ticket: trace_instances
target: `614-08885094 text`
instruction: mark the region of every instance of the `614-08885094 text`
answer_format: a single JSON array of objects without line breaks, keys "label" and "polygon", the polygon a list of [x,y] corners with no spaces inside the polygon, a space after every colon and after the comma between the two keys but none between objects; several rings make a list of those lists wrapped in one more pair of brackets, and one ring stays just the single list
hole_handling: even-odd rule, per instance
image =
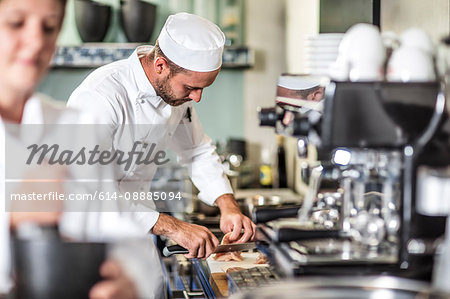
[{"label": "614-08885094 text", "polygon": [[114,192],[99,192],[99,200],[114,200],[121,199],[137,201],[154,200],[152,201],[163,200],[182,200],[181,192],[177,192],[169,191],[171,192],[163,191],[150,191],[146,192],[126,192],[122,193]]}]

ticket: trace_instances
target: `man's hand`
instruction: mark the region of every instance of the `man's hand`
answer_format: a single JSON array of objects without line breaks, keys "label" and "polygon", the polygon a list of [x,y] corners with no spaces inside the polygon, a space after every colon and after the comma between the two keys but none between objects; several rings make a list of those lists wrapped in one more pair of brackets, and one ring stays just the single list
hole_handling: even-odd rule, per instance
[{"label": "man's hand", "polygon": [[[239,243],[243,243],[254,239],[256,227],[255,225],[249,218],[242,214],[240,208],[232,194],[224,194],[217,199],[216,203],[219,208],[221,212],[220,225],[221,230],[225,233],[232,232],[230,239],[231,242]],[[244,232],[241,237],[241,230],[244,229]]]},{"label": "man's hand", "polygon": [[125,275],[120,266],[117,262],[111,260],[107,260],[101,265],[100,272],[101,276],[106,279],[99,282],[92,287],[89,294],[89,299],[136,299],[138,298],[135,287],[132,281]]},{"label": "man's hand", "polygon": [[212,254],[219,243],[218,239],[205,227],[198,225],[187,223],[162,213],[161,212],[158,220],[152,230],[152,234],[163,235],[169,237],[179,245],[189,250],[189,254],[184,255],[188,258],[195,258],[204,259]]}]

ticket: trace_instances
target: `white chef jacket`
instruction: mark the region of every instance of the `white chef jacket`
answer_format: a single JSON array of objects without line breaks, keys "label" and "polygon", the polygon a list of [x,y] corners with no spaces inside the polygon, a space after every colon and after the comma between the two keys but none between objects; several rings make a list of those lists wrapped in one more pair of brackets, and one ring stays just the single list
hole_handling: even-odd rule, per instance
[{"label": "white chef jacket", "polygon": [[[0,152],[0,219],[0,293],[7,293],[12,285],[10,280],[11,260],[9,242],[9,216],[6,210],[5,194],[6,190],[5,186],[6,156],[6,151],[5,147],[6,139],[5,124],[0,117],[1,154]],[[26,102],[23,113],[22,123],[27,124],[42,124],[45,120],[56,123],[61,120],[62,113],[55,113],[57,108],[45,101],[43,96],[35,95]],[[76,114],[74,110],[66,112],[66,117],[72,118]]]},{"label": "white chef jacket", "polygon": [[[120,240],[116,245],[112,245],[111,256],[120,261],[125,271],[135,284],[140,298],[164,298],[165,292],[164,278],[160,264],[153,261],[159,260],[159,255],[152,240],[147,235],[147,240],[136,224],[120,214],[118,207],[118,212],[111,212],[109,205],[108,212],[91,212],[87,213],[79,212],[64,213],[59,225],[60,229],[64,234],[75,238],[81,236],[93,240],[114,242],[114,240]],[[77,124],[89,122],[94,123],[93,118],[88,114],[82,114],[73,109],[67,109],[58,106],[43,95],[36,94],[26,102],[23,113],[22,124]],[[11,286],[10,274],[11,260],[9,242],[9,217],[5,210],[5,126],[0,117],[0,137],[2,141],[0,159],[0,246],[0,294],[8,292]],[[129,238],[129,242],[120,242],[121,238]],[[83,228],[89,232],[82,232]]]},{"label": "white chef jacket", "polygon": [[[151,51],[152,46],[141,46],[127,59],[118,61],[99,68],[90,74],[72,94],[68,102],[68,106],[92,113],[99,117],[100,123],[109,124],[113,138],[113,148],[120,148],[130,144],[130,140],[125,140],[124,134],[117,134],[118,131],[128,131],[127,137],[131,136],[131,142],[140,141],[166,146],[176,152],[180,162],[190,166],[190,175],[193,182],[200,191],[199,198],[211,206],[219,196],[228,193],[232,193],[232,188],[227,178],[211,140],[204,132],[191,102],[175,107],[166,104],[156,93],[148,79],[140,62],[139,57]],[[121,182],[120,188],[123,192],[148,191],[157,166],[152,164],[149,165],[135,165],[128,171],[121,169],[117,175]],[[137,213],[137,217],[148,232],[153,227],[160,214],[153,209],[142,205],[137,205],[136,211],[145,213]],[[186,113],[189,107],[192,113],[189,120]],[[131,125],[124,130],[122,125]]]}]

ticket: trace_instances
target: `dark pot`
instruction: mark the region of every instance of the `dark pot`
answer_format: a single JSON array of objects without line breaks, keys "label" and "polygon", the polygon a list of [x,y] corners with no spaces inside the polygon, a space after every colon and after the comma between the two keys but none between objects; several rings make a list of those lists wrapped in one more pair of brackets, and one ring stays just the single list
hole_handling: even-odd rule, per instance
[{"label": "dark pot", "polygon": [[121,22],[124,33],[126,37],[129,42],[148,42],[150,39],[154,29],[156,17],[156,5],[154,4],[138,0],[126,0],[121,2],[121,9],[120,14]]},{"label": "dark pot", "polygon": [[106,243],[83,243],[67,242],[63,241],[59,238],[46,238],[24,239],[15,237],[13,240],[14,251],[15,287],[15,298],[20,299],[80,299],[87,298],[90,290],[94,284],[101,280],[99,273],[99,269],[106,256]]},{"label": "dark pot", "polygon": [[100,3],[89,0],[75,0],[75,19],[77,28],[81,38],[85,42],[99,42],[103,41],[105,37],[109,27],[111,18],[111,7]]}]

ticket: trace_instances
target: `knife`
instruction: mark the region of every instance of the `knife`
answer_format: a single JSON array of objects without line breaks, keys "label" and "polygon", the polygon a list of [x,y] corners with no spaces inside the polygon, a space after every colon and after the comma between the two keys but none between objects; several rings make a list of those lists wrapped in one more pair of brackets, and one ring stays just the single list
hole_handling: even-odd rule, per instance
[{"label": "knife", "polygon": [[[244,243],[224,244],[218,245],[214,252],[214,253],[231,252],[238,251],[242,251],[254,249],[256,248],[256,246],[255,242],[250,242],[248,243]],[[172,246],[168,246],[164,247],[163,251],[163,255],[167,257],[168,257],[174,254],[185,254],[189,253],[189,250],[179,245],[170,245]]]}]

